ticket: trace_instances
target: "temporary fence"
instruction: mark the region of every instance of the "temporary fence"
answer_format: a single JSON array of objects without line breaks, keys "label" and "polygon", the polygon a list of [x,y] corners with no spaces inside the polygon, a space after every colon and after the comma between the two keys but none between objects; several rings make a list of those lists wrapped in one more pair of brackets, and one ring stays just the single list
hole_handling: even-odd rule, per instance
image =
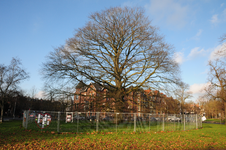
[{"label": "temporary fence", "polygon": [[200,115],[196,114],[165,114],[159,115],[147,113],[123,113],[101,112],[65,112],[43,111],[38,111],[28,110],[24,111],[23,122],[23,127],[27,129],[39,130],[43,131],[66,132],[73,132],[80,133],[97,131],[98,132],[147,132],[152,131],[156,132],[161,131],[173,131],[186,130],[197,129],[202,127],[202,120]]}]

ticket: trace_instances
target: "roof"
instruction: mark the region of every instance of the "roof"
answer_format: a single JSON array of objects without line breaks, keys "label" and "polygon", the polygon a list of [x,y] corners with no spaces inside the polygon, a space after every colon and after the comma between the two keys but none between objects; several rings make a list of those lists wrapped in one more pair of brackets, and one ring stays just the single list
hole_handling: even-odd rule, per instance
[{"label": "roof", "polygon": [[80,89],[84,87],[85,86],[87,86],[82,82],[80,81],[76,87],[76,89]]},{"label": "roof", "polygon": [[92,84],[95,88],[96,90],[100,91],[104,89],[104,87],[99,85],[100,84],[94,83],[90,83],[90,86]]},{"label": "roof", "polygon": [[81,89],[79,90],[80,94],[82,92],[88,91],[87,90],[92,84],[97,91],[101,91],[105,88],[104,87],[99,85],[100,84],[95,83],[91,83],[88,85],[83,84],[85,83],[80,82],[76,87],[76,89]]}]

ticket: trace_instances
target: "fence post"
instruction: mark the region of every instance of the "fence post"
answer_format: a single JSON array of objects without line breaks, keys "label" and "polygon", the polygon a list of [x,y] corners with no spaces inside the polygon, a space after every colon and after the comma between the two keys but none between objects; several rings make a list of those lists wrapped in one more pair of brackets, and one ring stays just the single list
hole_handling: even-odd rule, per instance
[{"label": "fence post", "polygon": [[[200,115],[201,126],[202,128],[202,117]],[[225,119],[225,121],[226,121],[226,120]]]},{"label": "fence post", "polygon": [[25,128],[27,129],[28,124],[29,116],[30,111],[28,109],[26,112],[26,119]]},{"label": "fence post", "polygon": [[26,110],[24,110],[23,113],[23,124],[22,124],[25,129],[26,117]]},{"label": "fence post", "polygon": [[164,113],[163,115],[163,132],[164,130]]},{"label": "fence post", "polygon": [[151,114],[149,114],[149,133],[150,131],[150,118]]},{"label": "fence post", "polygon": [[101,112],[97,112],[96,115],[96,132],[98,132],[98,128],[99,120],[99,113]]},{"label": "fence post", "polygon": [[60,112],[59,110],[58,115],[57,127],[57,131],[59,134],[60,130]]},{"label": "fence post", "polygon": [[[175,128],[176,116],[174,113],[174,132],[176,129]],[[178,118],[178,120],[179,120],[179,119]]]},{"label": "fence post", "polygon": [[177,129],[180,130],[182,119],[181,113],[180,115],[180,121],[178,118]]},{"label": "fence post", "polygon": [[134,113],[134,132],[136,132],[136,113]]},{"label": "fence post", "polygon": [[198,125],[197,118],[197,113],[196,115],[196,129],[198,129]]},{"label": "fence post", "polygon": [[116,113],[116,133],[117,131],[117,114],[119,113]]},{"label": "fence post", "polygon": [[77,132],[78,134],[78,130],[79,120],[79,113],[78,112],[74,112],[76,113],[77,127]]},{"label": "fence post", "polygon": [[185,130],[185,114],[183,114],[184,118],[184,132]]}]

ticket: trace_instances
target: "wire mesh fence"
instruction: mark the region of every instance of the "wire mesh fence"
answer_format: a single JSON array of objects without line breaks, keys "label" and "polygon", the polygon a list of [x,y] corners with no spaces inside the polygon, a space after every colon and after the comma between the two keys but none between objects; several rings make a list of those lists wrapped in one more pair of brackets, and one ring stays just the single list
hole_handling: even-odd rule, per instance
[{"label": "wire mesh fence", "polygon": [[72,132],[81,133],[97,131],[100,132],[147,132],[152,131],[156,132],[161,131],[173,131],[186,130],[197,129],[202,127],[202,120],[200,115],[194,114],[171,114],[155,115],[147,113],[121,113],[99,112],[65,112],[43,111],[36,111],[28,110],[24,111],[23,122],[23,128],[43,131],[66,132]]}]

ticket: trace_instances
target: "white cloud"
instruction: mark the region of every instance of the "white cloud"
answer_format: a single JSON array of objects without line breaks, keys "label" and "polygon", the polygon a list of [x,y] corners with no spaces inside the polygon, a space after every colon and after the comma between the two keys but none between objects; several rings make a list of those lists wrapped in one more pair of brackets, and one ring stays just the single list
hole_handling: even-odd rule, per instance
[{"label": "white cloud", "polygon": [[178,52],[174,53],[174,59],[178,64],[182,64],[184,61],[184,54],[181,52]]},{"label": "white cloud", "polygon": [[222,3],[221,6],[222,8],[224,5],[224,3]]},{"label": "white cloud", "polygon": [[44,91],[40,91],[34,96],[37,98],[44,98]]},{"label": "white cloud", "polygon": [[198,34],[197,32],[196,37],[198,37],[202,34],[203,30],[201,29],[199,29]]},{"label": "white cloud", "polygon": [[182,27],[187,23],[188,11],[189,11],[188,6],[183,6],[178,2],[177,2],[174,0],[160,0],[162,1],[156,0],[150,0],[150,4],[149,4],[145,6],[147,10],[150,14],[155,16],[155,20],[160,21],[166,22],[166,24],[174,26],[181,28]]},{"label": "white cloud", "polygon": [[224,44],[219,45],[215,48],[214,49],[211,53],[209,59],[210,60],[214,60],[218,58],[225,57],[226,55],[226,43],[222,43]]},{"label": "white cloud", "polygon": [[203,50],[205,49],[201,49],[198,47],[194,47],[196,48],[193,48],[188,56],[189,59],[196,58],[194,57],[204,56],[205,55],[207,51]]},{"label": "white cloud", "polygon": [[211,21],[211,23],[215,24],[219,22],[218,15],[219,14],[214,14],[216,15],[213,15],[210,21]]},{"label": "white cloud", "polygon": [[192,92],[192,94],[204,94],[205,93],[204,89],[211,84],[210,83],[209,81],[208,83],[196,84],[191,85],[189,89],[190,92]]},{"label": "white cloud", "polygon": [[209,81],[208,83],[194,84],[190,86],[189,91],[190,92],[191,92],[193,97],[191,99],[195,102],[196,101],[197,102],[199,98],[203,96],[205,93],[204,89],[211,84],[210,83]]},{"label": "white cloud", "polygon": [[214,14],[211,19],[210,22],[215,25],[219,23],[224,23],[226,20],[226,8],[224,8],[224,9],[221,13],[217,14]]},{"label": "white cloud", "polygon": [[199,40],[199,38],[201,35],[203,31],[204,30],[200,29],[199,30],[194,37],[193,37],[190,39]]}]

